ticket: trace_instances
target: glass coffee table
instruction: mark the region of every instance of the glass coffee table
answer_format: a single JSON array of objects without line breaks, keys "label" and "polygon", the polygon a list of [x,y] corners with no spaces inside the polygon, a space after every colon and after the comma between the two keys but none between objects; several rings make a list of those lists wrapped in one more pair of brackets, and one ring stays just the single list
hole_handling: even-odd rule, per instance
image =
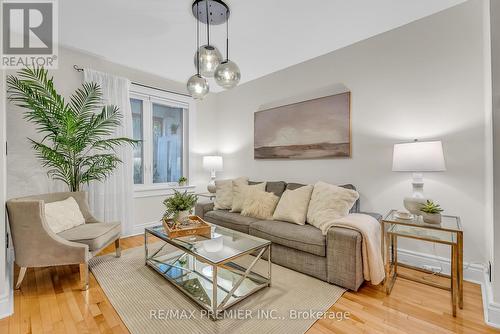
[{"label": "glass coffee table", "polygon": [[[195,235],[177,238],[169,238],[162,225],[145,228],[145,264],[151,267],[207,311],[207,315],[216,320],[221,312],[256,292],[271,285],[271,242],[260,238],[215,225],[211,225],[211,238]],[[266,266],[257,273],[254,268],[265,253],[267,260]]]}]

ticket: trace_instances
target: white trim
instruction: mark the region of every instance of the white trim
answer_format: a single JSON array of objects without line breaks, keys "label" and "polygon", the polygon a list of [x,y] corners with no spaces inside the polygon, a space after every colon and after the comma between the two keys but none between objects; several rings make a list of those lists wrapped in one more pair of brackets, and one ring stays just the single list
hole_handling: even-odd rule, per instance
[{"label": "white trim", "polygon": [[[398,248],[398,262],[425,269],[425,266],[439,267],[443,269],[442,273],[450,275],[451,270],[451,264],[448,258],[441,257],[434,255],[411,251],[406,249],[402,249]],[[464,263],[464,280],[475,283],[480,284],[484,283],[484,265],[476,263]]]},{"label": "white trim", "polygon": [[[137,85],[133,84],[131,86],[130,97],[142,101],[142,112],[143,156],[143,184],[136,184],[133,190],[141,192],[145,190],[151,190],[149,196],[154,196],[158,195],[158,188],[167,189],[171,187],[169,183],[157,184],[153,183],[152,167],[153,157],[153,146],[151,142],[152,137],[153,115],[152,107],[153,103],[183,108],[182,121],[182,175],[188,178],[190,173],[189,165],[189,147],[190,143],[189,136],[189,125],[191,122],[191,116],[195,111],[195,104],[193,98]],[[135,197],[146,197],[140,194]]]},{"label": "white trim", "polygon": [[186,186],[171,186],[161,185],[145,186],[141,186],[143,185],[134,187],[134,198],[154,197],[159,196],[165,196],[172,195],[175,190],[183,192],[186,191],[189,193],[193,193],[196,186],[192,185]]},{"label": "white trim", "polygon": [[13,274],[14,252],[7,248],[6,279],[6,285],[8,289],[4,294],[0,296],[0,319],[10,316],[14,313],[14,303],[13,278]]},{"label": "white trim", "polygon": [[160,221],[154,221],[152,222],[151,222],[135,225],[132,230],[131,234],[122,236],[122,238],[125,237],[129,237],[144,234],[144,229],[148,227],[154,226],[160,224]]},{"label": "white trim", "polygon": [[493,292],[491,282],[489,282],[489,274],[485,270],[483,280],[483,284],[481,284],[481,289],[483,302],[484,318],[486,323],[491,326],[496,328],[500,328],[500,304],[493,301]]},{"label": "white trim", "polygon": [[[500,304],[493,301],[493,293],[491,284],[489,281],[489,274],[485,265],[477,263],[464,263],[464,280],[481,285],[481,290],[483,305],[484,320],[487,325],[497,328],[500,328]],[[398,262],[421,268],[428,266],[438,267],[442,268],[444,274],[449,274],[451,267],[450,260],[446,258],[440,257],[434,255],[416,252],[398,248]]]}]

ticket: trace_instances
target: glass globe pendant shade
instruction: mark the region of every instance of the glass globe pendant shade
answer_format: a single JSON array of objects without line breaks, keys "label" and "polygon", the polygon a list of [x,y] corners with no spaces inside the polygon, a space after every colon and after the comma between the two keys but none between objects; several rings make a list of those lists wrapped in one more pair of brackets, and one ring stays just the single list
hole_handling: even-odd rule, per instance
[{"label": "glass globe pendant shade", "polygon": [[187,85],[187,89],[189,93],[193,98],[198,99],[202,99],[208,94],[209,90],[209,86],[207,80],[199,75],[200,74],[196,74],[192,76],[188,79]]},{"label": "glass globe pendant shade", "polygon": [[195,68],[197,65],[197,57],[199,54],[199,71],[202,76],[207,77],[213,77],[216,68],[222,61],[222,56],[218,49],[214,46],[210,45],[202,45],[199,49],[195,55],[194,60]]},{"label": "glass globe pendant shade", "polygon": [[219,86],[224,87],[222,88],[229,89],[235,87],[239,82],[241,78],[241,74],[239,68],[235,62],[227,60],[221,63],[216,69],[214,75],[215,80]]}]

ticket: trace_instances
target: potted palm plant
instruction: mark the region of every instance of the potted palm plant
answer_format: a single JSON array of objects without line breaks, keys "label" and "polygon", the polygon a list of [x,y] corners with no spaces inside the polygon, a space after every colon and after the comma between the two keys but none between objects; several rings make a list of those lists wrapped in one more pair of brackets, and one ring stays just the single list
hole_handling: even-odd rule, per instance
[{"label": "potted palm plant", "polygon": [[17,76],[9,75],[7,79],[7,90],[8,98],[14,105],[24,108],[24,118],[35,125],[37,131],[44,136],[40,141],[28,138],[37,156],[44,167],[48,168],[48,176],[66,183],[70,191],[79,191],[81,185],[93,181],[103,181],[116,167],[121,161],[114,152],[116,148],[124,144],[135,145],[138,141],[123,137],[112,137],[115,128],[120,126],[122,117],[117,106],[102,104],[102,94],[100,86],[95,83],[85,83],[73,93],[68,103],[54,88],[53,78],[48,76],[48,71],[43,68],[24,68],[18,72]]},{"label": "potted palm plant", "polygon": [[163,217],[164,221],[169,219],[173,219],[177,224],[181,224],[187,221],[192,209],[195,205],[198,199],[198,197],[194,194],[190,194],[186,191],[182,193],[174,189],[174,195],[169,197],[162,202],[165,206],[166,210]]}]

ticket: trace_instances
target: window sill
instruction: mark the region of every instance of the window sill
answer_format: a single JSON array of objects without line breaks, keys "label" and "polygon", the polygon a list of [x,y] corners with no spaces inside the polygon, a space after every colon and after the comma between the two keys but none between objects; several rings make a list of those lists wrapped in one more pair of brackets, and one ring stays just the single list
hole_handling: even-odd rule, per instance
[{"label": "window sill", "polygon": [[168,185],[163,185],[159,186],[134,186],[134,198],[156,197],[161,196],[166,196],[174,194],[174,190],[183,192],[186,191],[189,193],[194,193],[195,186],[193,185],[182,186]]}]

